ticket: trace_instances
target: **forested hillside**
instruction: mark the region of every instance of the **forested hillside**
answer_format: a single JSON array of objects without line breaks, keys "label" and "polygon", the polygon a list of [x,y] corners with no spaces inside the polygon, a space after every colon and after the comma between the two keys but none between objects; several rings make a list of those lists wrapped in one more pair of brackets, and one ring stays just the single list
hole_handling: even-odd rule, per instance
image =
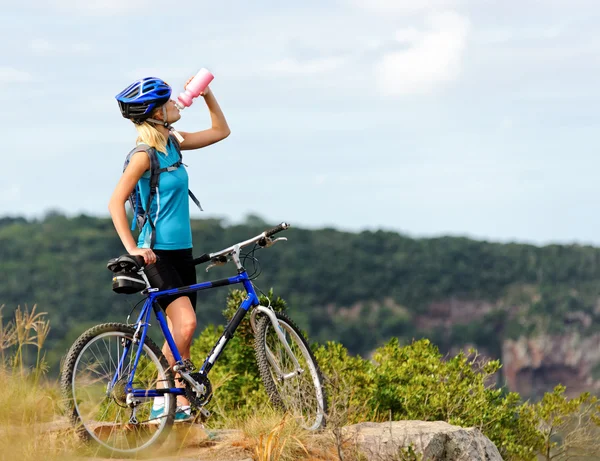
[{"label": "forested hillside", "polygon": [[[575,245],[539,247],[521,244],[500,244],[453,237],[413,239],[396,233],[384,231],[352,233],[331,229],[311,230],[294,228],[284,233],[289,241],[255,252],[263,272],[255,283],[265,292],[271,288],[288,302],[291,314],[315,341],[337,340],[347,346],[351,352],[366,355],[390,337],[397,336],[402,341],[427,336],[444,351],[467,344],[475,345],[493,356],[499,356],[502,339],[537,332],[559,333],[575,329],[585,335],[597,330],[600,322],[600,249]],[[106,268],[107,260],[124,252],[110,219],[85,216],[69,218],[53,212],[40,221],[6,217],[0,220],[0,302],[8,311],[18,306],[38,304],[38,310],[48,312],[52,328],[48,342],[52,352],[48,359],[54,367],[67,347],[86,327],[99,322],[124,320],[132,306],[141,299],[140,295],[117,295],[111,291],[111,274]],[[254,235],[276,223],[265,223],[255,216],[242,225],[225,225],[217,220],[196,220],[192,222],[195,254],[214,251]],[[221,323],[227,288],[220,288],[199,294],[198,310],[199,326],[209,323]],[[207,274],[202,266],[197,270],[200,280],[215,279],[234,274],[233,265],[213,269]]]}]

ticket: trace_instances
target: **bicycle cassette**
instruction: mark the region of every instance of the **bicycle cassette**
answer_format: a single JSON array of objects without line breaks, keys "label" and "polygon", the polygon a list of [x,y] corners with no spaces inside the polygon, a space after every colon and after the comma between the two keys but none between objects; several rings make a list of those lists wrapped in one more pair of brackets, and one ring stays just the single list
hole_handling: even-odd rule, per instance
[{"label": "bicycle cassette", "polygon": [[203,392],[199,392],[195,389],[187,382],[185,384],[185,396],[189,401],[191,406],[197,408],[201,408],[209,402],[212,396],[212,386],[207,376],[202,373],[195,372],[189,374],[199,385],[202,391]]},{"label": "bicycle cassette", "polygon": [[126,387],[127,385],[127,377],[123,377],[117,381],[110,391],[110,394],[109,394],[117,405],[123,408],[128,408]]}]

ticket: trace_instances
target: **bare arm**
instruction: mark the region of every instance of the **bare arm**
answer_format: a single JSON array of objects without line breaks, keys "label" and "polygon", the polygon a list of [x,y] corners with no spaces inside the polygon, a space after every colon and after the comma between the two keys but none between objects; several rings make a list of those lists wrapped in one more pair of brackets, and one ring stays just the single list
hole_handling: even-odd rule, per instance
[{"label": "bare arm", "polygon": [[190,133],[184,132],[180,132],[184,139],[180,146],[182,150],[198,149],[215,143],[224,139],[230,134],[230,130],[224,115],[215,97],[209,87],[203,94],[211,116],[212,127],[206,130]]},{"label": "bare arm", "polygon": [[137,244],[130,230],[125,207],[125,202],[144,172],[150,168],[150,160],[146,152],[141,151],[134,154],[114,190],[109,202],[108,208],[116,230],[126,250],[130,254],[143,256],[147,265],[155,262],[156,258],[152,250],[137,248]]}]

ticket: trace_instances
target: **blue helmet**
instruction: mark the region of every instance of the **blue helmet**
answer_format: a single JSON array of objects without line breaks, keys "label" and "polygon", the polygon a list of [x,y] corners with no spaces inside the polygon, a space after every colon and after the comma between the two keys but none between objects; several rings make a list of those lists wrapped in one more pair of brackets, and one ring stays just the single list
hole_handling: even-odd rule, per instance
[{"label": "blue helmet", "polygon": [[165,104],[170,98],[172,90],[168,84],[159,78],[152,77],[148,77],[139,80],[133,83],[115,97],[117,100],[123,117],[130,119],[136,123],[140,123],[149,118],[155,109]]}]

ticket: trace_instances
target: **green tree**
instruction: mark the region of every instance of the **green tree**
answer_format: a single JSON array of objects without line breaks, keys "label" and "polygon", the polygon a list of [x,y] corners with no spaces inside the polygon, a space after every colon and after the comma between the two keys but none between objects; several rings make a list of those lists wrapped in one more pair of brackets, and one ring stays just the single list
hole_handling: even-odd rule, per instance
[{"label": "green tree", "polygon": [[542,444],[539,455],[546,461],[567,461],[571,459],[585,459],[600,456],[600,445],[598,441],[600,437],[600,407],[597,397],[591,395],[587,392],[570,399],[565,396],[566,387],[558,384],[553,391],[545,394],[541,401],[534,405],[534,410],[539,421],[539,426],[542,437]]}]

